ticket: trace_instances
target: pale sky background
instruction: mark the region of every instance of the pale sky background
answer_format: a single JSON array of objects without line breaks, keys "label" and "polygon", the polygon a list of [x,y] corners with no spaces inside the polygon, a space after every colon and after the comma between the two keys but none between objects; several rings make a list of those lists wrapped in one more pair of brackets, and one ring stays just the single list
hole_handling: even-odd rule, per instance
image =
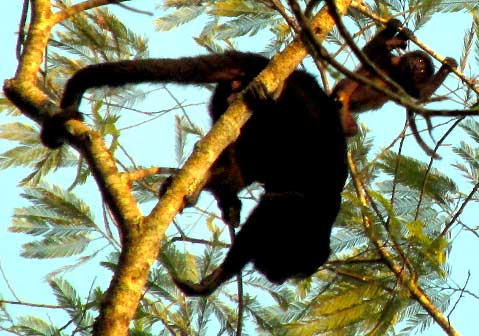
[{"label": "pale sky background", "polygon": [[[30,241],[29,237],[7,232],[14,208],[28,205],[19,195],[22,190],[15,185],[29,172],[25,169],[11,169],[0,172],[0,185],[2,189],[0,219],[0,263],[9,281],[16,293],[22,300],[35,303],[56,304],[51,289],[45,281],[45,274],[67,263],[64,259],[54,260],[44,260],[26,259],[19,257],[22,242]],[[153,19],[160,15],[154,8],[160,1],[144,0],[128,2],[129,5],[156,13],[154,18],[120,9],[116,11],[124,19],[133,22],[126,25],[148,35],[150,40],[150,57],[172,57],[198,54],[205,51],[198,48],[192,38],[202,29],[193,23],[178,30],[162,33],[153,32]],[[441,55],[454,57],[459,61],[464,33],[471,26],[471,16],[466,13],[452,13],[435,17],[424,29],[418,32],[418,37]],[[0,53],[0,82],[13,76],[16,65],[15,52],[16,34],[23,1],[15,1],[1,0],[0,5],[0,39],[2,46]],[[471,274],[467,288],[479,294],[478,239],[469,234],[462,233],[456,240],[449,261],[453,267],[452,278],[460,287],[464,285],[469,270]],[[401,108],[392,104],[387,104],[387,118],[381,112],[372,112],[362,119],[370,129],[375,130],[375,143],[386,145],[404,124],[404,114]],[[463,335],[470,336],[479,335],[479,321],[477,317],[479,302],[469,297],[464,297],[450,316],[453,326]],[[157,122],[166,124],[165,135],[158,131],[149,133],[164,148],[174,149],[174,126],[171,115]],[[74,282],[76,287],[85,297],[96,275],[89,274],[83,268],[70,274],[69,279],[82,279],[82,284]],[[135,157],[139,163],[146,162],[151,163],[151,154],[157,147],[151,147],[151,140],[142,133],[142,139],[135,139],[138,148],[145,148]],[[58,318],[54,311],[47,312],[18,306],[7,306],[15,314],[30,314],[45,318]],[[80,196],[84,196],[89,205],[99,204],[99,195],[94,186],[79,189]],[[472,227],[477,226],[478,207],[470,207],[462,219]],[[195,94],[196,90],[189,90],[183,95],[184,103],[204,102],[205,98]],[[96,266],[101,273],[96,276],[95,284],[108,284],[111,274]],[[451,174],[457,174],[449,165],[452,160],[446,158],[442,162],[438,162],[435,167]],[[4,279],[0,276],[0,293],[7,299],[14,299],[7,287]],[[440,335],[444,334],[440,328],[435,325],[422,335]],[[0,142],[0,153],[10,148],[12,143]],[[408,147],[421,153],[414,141],[409,140]],[[206,115],[198,116],[205,128],[208,124]],[[93,209],[96,219],[101,220],[101,209]],[[241,50],[255,51],[249,44],[242,44]],[[5,115],[0,115],[0,124],[10,120]],[[471,185],[460,185],[461,190],[469,192]],[[166,166],[175,164],[163,160],[159,165]],[[477,65],[471,60],[470,65],[477,74]],[[261,48],[260,42],[269,43],[252,39]],[[71,182],[71,176],[64,176],[66,180]],[[56,181],[61,181],[62,177],[57,177]],[[458,299],[454,295],[453,302]],[[140,142],[145,139],[145,145]]]}]

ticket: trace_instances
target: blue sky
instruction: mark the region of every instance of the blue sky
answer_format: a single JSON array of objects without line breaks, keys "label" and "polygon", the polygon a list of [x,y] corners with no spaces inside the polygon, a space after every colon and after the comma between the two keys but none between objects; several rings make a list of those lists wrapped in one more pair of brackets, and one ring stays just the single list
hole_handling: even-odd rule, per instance
[{"label": "blue sky", "polygon": [[[50,289],[44,281],[45,274],[65,264],[65,260],[31,260],[20,258],[21,244],[25,242],[25,237],[7,232],[14,208],[25,205],[25,201],[17,195],[22,191],[15,185],[29,172],[24,169],[11,169],[0,172],[0,184],[3,190],[2,205],[0,215],[0,241],[2,245],[0,252],[0,262],[8,279],[21,299],[37,303],[55,303]],[[129,27],[134,27],[148,34],[151,42],[150,52],[152,57],[171,57],[197,54],[203,52],[195,43],[191,37],[198,33],[201,28],[194,25],[189,25],[178,30],[164,33],[153,33],[152,17],[119,10],[119,14],[132,23]],[[422,30],[418,32],[419,38],[443,56],[451,56],[459,59],[462,46],[462,39],[471,22],[471,16],[466,13],[453,13],[436,17]],[[12,77],[16,66],[15,54],[16,32],[21,10],[22,1],[0,1],[0,16],[1,20],[0,39],[2,46],[0,53],[0,81]],[[477,259],[478,240],[471,235],[462,233],[457,238],[449,261],[453,268],[452,278],[462,287],[470,270],[471,274],[468,286],[469,290],[479,293],[479,269]],[[388,113],[386,119],[384,113],[372,112],[363,119],[369,128],[375,130],[374,134],[378,144],[387,144],[402,126],[404,121],[404,114],[401,108],[392,104],[387,104]],[[451,316],[451,323],[464,335],[476,335],[479,325],[477,317],[478,301],[470,298],[463,298]],[[169,125],[162,129],[166,133],[160,137],[157,129],[151,135],[165,148],[173,148],[174,130],[172,120],[167,117],[160,122]],[[193,90],[188,90],[182,96],[186,103],[205,102],[205,97],[195,94]],[[462,219],[471,226],[477,226],[477,207],[469,209]],[[145,10],[154,11],[154,5],[160,2],[145,0],[130,3]],[[447,160],[447,150],[443,155],[446,159],[436,164],[439,169],[456,174],[449,166],[452,160]],[[98,204],[99,200],[94,188],[81,191],[89,197],[90,204]],[[0,276],[0,292],[8,299],[13,299],[4,280]],[[144,151],[138,151],[138,162],[148,161],[151,154],[146,146]],[[410,151],[426,159],[412,139],[408,143]],[[105,272],[97,275],[97,283],[109,283],[109,274]],[[440,335],[444,333],[435,325],[423,335]],[[83,285],[79,284],[83,294],[87,292],[91,283],[89,280]],[[10,144],[0,141],[0,152],[8,149]],[[242,43],[242,50],[253,50],[253,45]],[[206,129],[208,125],[207,118],[197,117]],[[19,314],[26,310],[22,307],[12,307]],[[71,277],[82,276],[82,271],[75,271]],[[477,72],[477,64],[470,62],[473,72]],[[7,117],[0,115],[0,123],[8,121]],[[463,185],[464,193],[471,189],[469,185]],[[101,217],[100,209],[95,209],[97,219]],[[49,315],[56,316],[52,310]],[[171,164],[161,162],[166,166]],[[255,46],[259,43],[256,39]]]}]

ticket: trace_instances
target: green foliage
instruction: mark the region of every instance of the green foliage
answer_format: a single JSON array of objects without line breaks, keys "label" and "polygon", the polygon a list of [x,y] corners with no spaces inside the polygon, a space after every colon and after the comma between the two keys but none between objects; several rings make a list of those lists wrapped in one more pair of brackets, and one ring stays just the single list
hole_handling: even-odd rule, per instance
[{"label": "green foliage", "polygon": [[35,187],[26,188],[22,196],[33,205],[16,209],[12,221],[11,231],[36,236],[41,236],[42,240],[24,244],[22,255],[29,258],[46,258],[70,256],[82,253],[91,241],[90,233],[98,231],[89,208],[89,207],[72,193],[64,190],[57,186],[53,186],[43,183]]},{"label": "green foliage", "polygon": [[39,318],[31,316],[24,317],[20,317],[18,322],[14,329],[16,331],[22,335],[41,336],[55,336],[66,335],[66,333],[60,331],[49,323]]},{"label": "green foliage", "polygon": [[463,163],[456,163],[455,167],[461,171],[466,178],[475,184],[479,179],[479,147],[477,146],[479,143],[479,123],[473,120],[466,120],[461,126],[466,132],[474,143],[470,143],[465,141],[461,141],[459,146],[454,148],[454,152],[465,162]]},{"label": "green foliage", "polygon": [[[133,30],[129,29],[112,13],[107,8],[103,7],[87,12],[83,12],[74,16],[69,20],[62,21],[60,27],[54,34],[50,42],[52,49],[47,56],[50,66],[48,74],[52,91],[52,97],[64,85],[66,78],[84,66],[101,62],[129,59],[138,59],[148,57],[147,39],[137,34]],[[91,118],[94,128],[106,136],[111,136],[111,145],[110,149],[115,150],[119,144],[119,131],[116,124],[119,118],[116,114],[120,109],[136,105],[140,101],[146,97],[144,92],[134,88],[122,88],[121,90],[113,89],[97,90],[88,98],[91,102]],[[76,182],[84,182],[86,177],[83,171]],[[58,0],[59,5],[63,7],[70,2]]]},{"label": "green foliage", "polygon": [[0,326],[2,326],[5,328],[13,323],[13,321],[8,311],[6,306],[3,302],[4,297],[0,296],[0,305]]},{"label": "green foliage", "polygon": [[164,2],[163,7],[165,10],[174,9],[172,12],[155,20],[156,28],[161,31],[167,31],[189,22],[200,17],[206,16],[209,21],[196,39],[198,43],[212,50],[222,50],[219,46],[218,41],[222,42],[226,47],[231,47],[233,39],[245,36],[253,36],[267,29],[274,33],[274,39],[271,40],[271,46],[268,50],[278,50],[291,35],[288,27],[275,11],[264,3],[259,1],[245,0],[230,0],[214,1],[210,0],[200,2],[179,0],[181,1],[168,1]]},{"label": "green foliage", "polygon": [[165,244],[161,251],[160,257],[163,265],[171,272],[176,274],[179,278],[196,282],[198,281],[198,275],[196,261],[193,255],[186,253],[182,253],[175,248],[173,244]]},{"label": "green foliage", "polygon": [[[181,7],[177,6],[177,10],[167,16],[159,18],[155,21],[156,28],[160,31],[168,31],[179,26],[191,21],[199,16],[204,13],[204,9],[200,6],[194,6],[186,5]],[[164,6],[168,7],[171,5],[165,2]]]},{"label": "green foliage", "polygon": [[74,325],[74,329],[81,335],[87,336],[91,334],[91,327],[94,321],[93,317],[87,310],[87,306],[81,300],[76,291],[71,284],[64,279],[54,278],[49,280],[49,284],[53,290],[59,305],[63,307],[68,313]]},{"label": "green foliage", "polygon": [[[147,40],[126,27],[118,18],[105,7],[103,7],[75,15],[69,20],[62,21],[60,30],[56,32],[55,36],[51,41],[52,45],[72,55],[76,55],[81,60],[88,60],[88,63],[97,63],[103,61],[111,61],[116,59],[135,58],[143,58],[148,56],[147,45]],[[52,53],[52,58],[51,60],[56,67],[60,66],[64,69],[71,69],[71,65],[76,66],[73,70],[78,70],[78,62],[72,62],[70,58],[64,57],[57,53]],[[71,3],[68,1],[58,0],[59,6],[65,6]]]},{"label": "green foliage", "polygon": [[[330,289],[327,294],[320,295],[313,301],[308,309],[309,318],[304,318],[300,321],[291,323],[286,327],[287,332],[286,335],[315,335],[330,332],[334,330],[366,331],[375,328],[380,328],[383,323],[388,324],[392,317],[386,318],[384,309],[390,298],[394,298],[395,296],[390,297],[384,287],[379,284],[369,282],[365,282],[361,284],[356,283],[352,286],[348,286],[347,283]],[[355,325],[361,321],[362,328]],[[394,315],[398,311],[394,311],[389,314]]]},{"label": "green foliage", "polygon": [[182,165],[187,158],[189,154],[186,150],[188,143],[188,136],[195,136],[195,138],[201,137],[205,135],[205,133],[199,126],[195,124],[185,115],[183,116],[176,116],[176,132],[175,145],[176,159],[179,165]]},{"label": "green foliage", "polygon": [[457,187],[453,180],[441,173],[436,168],[429,169],[428,165],[417,160],[403,155],[399,156],[395,152],[387,151],[382,157],[379,167],[387,174],[395,177],[395,182],[415,190],[422,191],[426,196],[430,197],[435,201],[442,205],[446,204],[450,195],[457,192]]}]

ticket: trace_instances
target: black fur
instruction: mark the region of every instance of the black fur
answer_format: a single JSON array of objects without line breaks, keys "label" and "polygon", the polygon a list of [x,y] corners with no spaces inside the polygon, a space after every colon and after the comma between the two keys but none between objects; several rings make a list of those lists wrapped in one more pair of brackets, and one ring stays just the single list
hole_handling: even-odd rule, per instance
[{"label": "black fur", "polygon": [[[248,185],[254,182],[263,182],[265,194],[244,224],[220,267],[198,284],[175,279],[178,286],[188,295],[208,295],[222,283],[237,274],[249,261],[272,282],[281,283],[290,278],[305,278],[314,273],[327,259],[330,253],[329,244],[331,229],[340,207],[341,193],[347,176],[345,139],[335,102],[325,94],[311,75],[299,70],[292,73],[286,81],[279,99],[253,104],[253,115],[243,128],[238,140],[229,148],[240,168],[242,184]],[[227,89],[230,84],[220,83],[211,103],[213,117],[221,115],[227,107],[228,97],[234,93]],[[218,169],[227,166],[223,160],[226,152],[218,159]],[[220,180],[210,180],[209,186],[221,186]]]}]

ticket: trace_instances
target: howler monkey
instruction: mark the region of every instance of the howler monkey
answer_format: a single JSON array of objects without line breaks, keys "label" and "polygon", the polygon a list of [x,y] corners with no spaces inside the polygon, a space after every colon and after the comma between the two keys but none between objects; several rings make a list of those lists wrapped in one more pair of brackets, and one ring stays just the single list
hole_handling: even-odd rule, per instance
[{"label": "howler monkey", "polygon": [[[246,95],[247,106],[253,111],[252,116],[243,127],[237,140],[225,149],[213,165],[202,189],[211,191],[217,200],[225,221],[233,225],[238,225],[241,203],[236,193],[255,181],[264,185],[264,194],[256,207],[243,225],[221,265],[197,285],[173,277],[178,286],[188,295],[207,295],[238,272],[250,262],[272,282],[281,283],[292,277],[303,278],[312,275],[328,258],[331,228],[339,210],[342,190],[347,176],[345,135],[354,133],[355,124],[349,123],[350,113],[378,107],[377,98],[384,103],[387,99],[373,90],[348,79],[341,80],[335,88],[332,97],[326,94],[311,75],[304,71],[296,70],[286,80],[281,92],[274,98],[265,96],[259,86]],[[68,136],[63,125],[69,119],[83,119],[78,109],[82,95],[89,88],[148,82],[171,82],[185,84],[217,83],[210,104],[210,115],[215,122],[226,110],[231,102],[268,63],[268,59],[257,54],[231,51],[222,54],[173,59],[154,59],[112,62],[88,66],[75,73],[67,83],[61,103],[64,112],[46,119],[41,134],[43,143],[51,148],[58,148]],[[418,65],[410,52],[400,56],[392,56],[391,50],[405,45],[406,38],[398,34],[397,24],[389,24],[363,50],[386,73],[406,89],[432,93],[443,80],[429,71],[425,81],[413,79]],[[358,72],[372,79],[377,79],[372,72],[359,67]],[[429,58],[426,63],[432,66]]]},{"label": "howler monkey", "polygon": [[[176,281],[187,294],[205,295],[212,292],[223,282],[241,270],[246,263],[250,262],[271,281],[278,283],[295,276],[304,277],[311,275],[328,257],[331,226],[339,210],[341,194],[347,174],[345,155],[346,145],[335,103],[319,86],[314,77],[304,71],[296,70],[286,79],[282,91],[276,99],[247,99],[252,115],[242,129],[239,138],[223,152],[214,164],[204,188],[212,191],[224,213],[229,213],[230,207],[238,214],[240,203],[237,194],[243,187],[255,182],[263,183],[265,193],[239,232],[222,265],[204,281],[209,285],[195,285]],[[61,104],[66,113],[46,121],[42,133],[43,142],[50,147],[57,147],[68,135],[59,125],[69,118],[82,119],[82,115],[77,111],[81,97],[88,88],[103,86],[117,86],[139,82],[217,83],[210,105],[210,112],[214,122],[224,113],[230,102],[270,61],[266,58],[254,53],[227,52],[220,55],[211,55],[188,58],[112,62],[88,66],[76,72],[66,85]]]},{"label": "howler monkey", "polygon": [[[434,74],[434,67],[431,57],[423,51],[417,50],[396,56],[391,53],[396,49],[405,49],[409,38],[413,34],[406,27],[399,31],[401,24],[400,20],[392,19],[387,22],[385,29],[379,32],[363,47],[362,51],[375,65],[381,71],[405,90],[412,97],[424,101],[430,97],[444,81],[452,68],[457,67],[457,62],[452,58],[447,57],[438,72]],[[350,113],[362,112],[380,108],[390,99],[382,93],[375,90],[371,87],[361,84],[350,78],[346,77],[338,82],[333,89],[332,96],[342,105],[341,112],[341,118],[345,135],[350,136],[356,134],[357,126]],[[382,87],[395,91],[395,87],[391,87],[372,70],[363,65],[354,72],[372,80]]]}]

